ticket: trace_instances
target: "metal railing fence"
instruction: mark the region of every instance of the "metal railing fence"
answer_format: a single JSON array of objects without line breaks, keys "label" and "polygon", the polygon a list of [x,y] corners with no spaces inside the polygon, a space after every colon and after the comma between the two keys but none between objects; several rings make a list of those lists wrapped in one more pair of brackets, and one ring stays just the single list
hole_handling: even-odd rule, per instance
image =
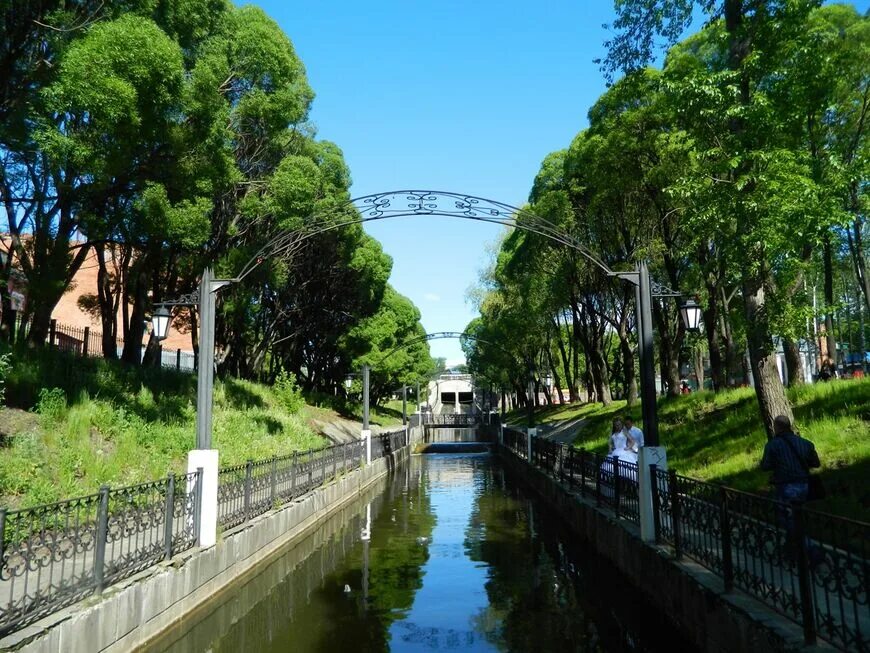
[{"label": "metal railing fence", "polygon": [[101,487],[98,493],[50,504],[17,510],[0,509],[0,637],[92,594],[101,592],[105,587],[193,546],[197,539],[196,528],[200,494],[201,470],[177,477],[171,473],[166,479],[119,488]]},{"label": "metal railing fence", "polygon": [[423,425],[430,426],[459,427],[468,427],[477,425],[481,420],[480,415],[476,414],[441,414],[423,413]]},{"label": "metal railing fence", "polygon": [[[99,331],[93,330],[88,326],[80,327],[64,324],[52,319],[49,326],[49,331],[46,338],[46,345],[79,356],[97,358],[103,357],[103,334]],[[161,348],[160,355],[160,363],[163,368],[186,372],[192,372],[196,370],[196,354],[184,351],[179,348],[174,350],[165,350]],[[15,340],[24,341],[29,324],[22,321],[21,316],[16,316]],[[119,357],[124,347],[124,340],[120,338],[112,338],[115,350]],[[145,351],[144,343],[140,350]]]},{"label": "metal railing fence", "polygon": [[[654,527],[658,543],[669,545],[677,559],[685,555],[722,578],[725,591],[739,590],[749,594],[803,627],[806,642],[812,644],[819,636],[840,649],[865,653],[870,651],[870,610],[867,593],[870,570],[868,563],[869,524],[787,504],[717,484],[703,482],[654,467],[650,467]],[[616,517],[639,523],[638,465],[533,437],[531,464],[613,511]],[[527,459],[526,433],[505,429],[503,445],[522,459]]]},{"label": "metal railing fence", "polygon": [[218,477],[218,525],[226,529],[242,524],[282,503],[298,498],[329,480],[358,467],[365,462],[365,442],[360,440],[315,450],[311,449],[283,456],[257,461],[250,460],[243,464],[221,468]]},{"label": "metal railing fence", "polygon": [[730,488],[685,477],[652,466],[653,507],[658,541],[672,546],[676,558],[687,556],[721,576],[726,592],[736,588],[756,598],[803,627],[806,643],[813,643],[818,636],[845,651],[870,652],[870,609],[867,598],[870,525]]},{"label": "metal railing fence", "polygon": [[[0,638],[174,555],[192,548],[198,540],[202,469],[192,473],[120,488],[101,487],[97,493],[59,502],[18,510],[0,509]],[[225,529],[236,526],[284,502],[292,500],[365,463],[365,440],[357,441],[221,468],[218,483],[218,524]],[[405,429],[372,437],[373,460],[388,455],[409,444]]]},{"label": "metal railing fence", "polygon": [[[281,504],[301,496],[322,485],[328,481],[364,464],[366,451],[364,439],[257,461],[250,460],[243,464],[220,468],[218,480],[218,525],[225,529],[233,528]],[[372,436],[372,459],[375,460],[398,450],[407,444],[405,429],[395,432]]]},{"label": "metal railing fence", "polygon": [[408,444],[406,431],[404,430],[372,436],[372,461],[390,454],[398,450]]}]

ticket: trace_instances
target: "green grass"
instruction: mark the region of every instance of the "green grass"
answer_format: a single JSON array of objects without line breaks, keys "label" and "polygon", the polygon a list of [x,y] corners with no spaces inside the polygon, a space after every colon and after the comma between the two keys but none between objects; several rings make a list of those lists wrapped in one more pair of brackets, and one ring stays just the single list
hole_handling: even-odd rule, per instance
[{"label": "green grass", "polygon": [[[101,484],[122,485],[164,477],[169,471],[184,472],[187,452],[194,445],[196,376],[158,369],[142,370],[98,359],[82,359],[54,352],[21,350],[14,352],[12,369],[7,379],[6,401],[13,409],[0,412],[3,436],[0,442],[0,505],[22,507],[94,492]],[[213,426],[213,447],[220,449],[222,466],[325,445],[327,441],[309,428],[307,409],[288,405],[288,393],[243,380],[216,380]]]},{"label": "green grass", "polygon": [[[758,468],[766,437],[759,415],[754,391],[748,388],[715,393],[709,391],[659,400],[660,442],[667,447],[669,466],[686,476],[718,482],[747,491],[764,493],[770,491],[768,474]],[[870,379],[858,380],[841,380],[789,389],[789,397],[794,407],[796,426],[801,435],[814,442],[822,462],[821,473],[831,496],[811,505],[817,509],[870,522],[870,405]],[[605,453],[612,418],[630,412],[640,427],[640,404],[628,410],[624,401],[618,401],[607,407],[598,404],[557,406],[540,410],[536,415],[538,422],[551,422],[581,417],[587,420],[574,441],[574,446]],[[524,419],[518,410],[512,417],[519,423]]]},{"label": "green grass", "polygon": [[[354,421],[361,422],[363,413],[361,401],[349,401],[342,397],[321,394],[307,397],[310,413],[324,419],[335,416]],[[370,408],[370,424],[379,426],[388,427],[402,424],[402,401],[391,400],[382,405],[378,404]],[[413,411],[413,405],[409,401],[407,409],[409,416]]]}]

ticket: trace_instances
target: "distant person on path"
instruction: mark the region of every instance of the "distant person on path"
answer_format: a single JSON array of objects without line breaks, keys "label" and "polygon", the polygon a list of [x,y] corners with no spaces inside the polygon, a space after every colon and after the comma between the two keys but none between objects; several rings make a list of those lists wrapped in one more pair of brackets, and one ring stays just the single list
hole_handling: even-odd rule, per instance
[{"label": "distant person on path", "polygon": [[[772,473],[772,482],[774,486],[774,495],[777,500],[794,508],[807,502],[809,489],[809,468],[820,468],[820,462],[814,444],[810,441],[800,437],[794,433],[790,419],[783,414],[774,419],[774,437],[767,441],[760,465],[761,469]],[[794,522],[792,510],[784,510],[780,517],[787,532],[789,544],[793,552],[794,538]]]},{"label": "distant person on path", "polygon": [[634,425],[633,419],[629,416],[625,416],[623,421],[625,433],[634,443],[634,450],[636,451],[644,446],[644,437],[643,432],[641,429]]},{"label": "distant person on path", "polygon": [[825,359],[821,367],[819,374],[819,379],[823,381],[829,381],[834,375],[833,367],[830,359]]}]

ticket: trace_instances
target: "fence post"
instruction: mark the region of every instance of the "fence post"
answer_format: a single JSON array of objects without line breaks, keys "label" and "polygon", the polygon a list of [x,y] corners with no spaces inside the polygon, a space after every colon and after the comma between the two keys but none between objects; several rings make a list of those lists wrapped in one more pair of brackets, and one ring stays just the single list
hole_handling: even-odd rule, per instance
[{"label": "fence post", "polygon": [[57,323],[56,319],[51,319],[50,323],[49,336],[49,342],[50,346],[55,346],[56,342],[56,333]]},{"label": "fence post", "polygon": [[294,451],[291,469],[291,479],[290,486],[291,484],[290,499],[295,498],[296,487],[296,483],[298,464],[298,451]]},{"label": "fence post", "polygon": [[620,502],[621,504],[620,481],[621,478],[619,461],[614,455],[610,458],[612,462],[613,477],[614,509],[616,519],[620,518]]},{"label": "fence post", "polygon": [[653,463],[649,465],[650,487],[652,501],[654,534],[655,542],[660,543],[661,536],[660,519],[660,500],[658,484],[657,465]]},{"label": "fence post", "polygon": [[177,347],[176,354],[176,370],[179,371],[181,370],[181,349]]},{"label": "fence post", "polygon": [[559,444],[558,454],[559,476],[560,481],[564,483],[565,477],[564,469],[565,467],[565,445]]},{"label": "fence post", "polygon": [[681,508],[680,506],[678,485],[676,472],[673,470],[669,470],[668,477],[668,491],[671,503],[671,509],[672,529],[674,544],[674,555],[675,559],[680,559],[682,555],[681,546],[680,517]]},{"label": "fence post", "polygon": [[165,504],[164,537],[164,556],[166,560],[171,559],[173,552],[172,540],[173,532],[174,504],[175,482],[175,474],[170,472],[167,477]]},{"label": "fence post", "polygon": [[343,460],[342,469],[342,474],[347,474],[347,447],[348,449],[347,443],[342,443],[342,462]]},{"label": "fence post", "polygon": [[194,502],[194,538],[197,543],[200,543],[202,506],[204,475],[204,467],[196,467],[196,480],[194,488],[195,493]]},{"label": "fence post", "polygon": [[104,590],[104,578],[105,556],[108,528],[108,517],[109,487],[103,484],[99,490],[99,496],[97,512],[96,535],[94,565],[94,574],[95,588],[98,594]]},{"label": "fence post", "polygon": [[274,507],[276,499],[277,489],[277,456],[273,455],[271,463],[271,467],[270,474],[271,472],[270,493],[270,504]]},{"label": "fence post", "polygon": [[596,505],[599,506],[601,505],[601,481],[603,462],[600,466],[598,463],[597,456],[593,455],[593,459],[595,466],[596,470],[595,485],[595,493]]},{"label": "fence post", "polygon": [[730,521],[728,511],[728,500],[726,490],[724,486],[720,486],[719,490],[720,506],[720,514],[719,518],[720,524],[722,555],[722,561],[724,588],[726,592],[730,592],[733,588],[733,564],[730,525]]},{"label": "fence post", "polygon": [[3,507],[5,508],[0,508],[0,561],[4,560],[5,544],[5,524],[6,518],[7,508]]},{"label": "fence post", "polygon": [[811,645],[816,644],[816,630],[815,613],[808,557],[808,543],[805,534],[804,514],[802,509],[798,506],[787,508],[793,510],[794,536],[796,541],[791,545],[796,547],[799,588],[801,600],[801,611],[805,643]]},{"label": "fence post", "polygon": [[575,484],[574,471],[575,466],[574,463],[575,451],[573,445],[566,445],[567,455],[564,464],[568,471],[568,478],[569,488],[573,488]]},{"label": "fence post", "polygon": [[244,509],[245,521],[250,520],[250,510],[252,486],[252,473],[253,461],[249,458],[246,463],[244,493]]},{"label": "fence post", "polygon": [[90,330],[90,326],[84,326],[82,347],[81,353],[82,357],[88,357],[88,349]]},{"label": "fence post", "polygon": [[314,464],[312,459],[313,457],[313,449],[309,447],[308,456],[308,479],[306,489],[306,491],[310,490],[313,486],[313,468]]}]

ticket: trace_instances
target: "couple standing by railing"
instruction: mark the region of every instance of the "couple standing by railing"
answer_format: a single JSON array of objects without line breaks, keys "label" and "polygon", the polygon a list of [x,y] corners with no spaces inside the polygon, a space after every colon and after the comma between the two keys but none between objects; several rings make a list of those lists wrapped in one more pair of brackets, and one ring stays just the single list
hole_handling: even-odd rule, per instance
[{"label": "couple standing by railing", "polygon": [[615,418],[612,423],[611,433],[608,445],[608,456],[615,458],[620,461],[634,464],[638,464],[638,452],[644,445],[644,439],[642,430],[635,426],[630,416]]}]

